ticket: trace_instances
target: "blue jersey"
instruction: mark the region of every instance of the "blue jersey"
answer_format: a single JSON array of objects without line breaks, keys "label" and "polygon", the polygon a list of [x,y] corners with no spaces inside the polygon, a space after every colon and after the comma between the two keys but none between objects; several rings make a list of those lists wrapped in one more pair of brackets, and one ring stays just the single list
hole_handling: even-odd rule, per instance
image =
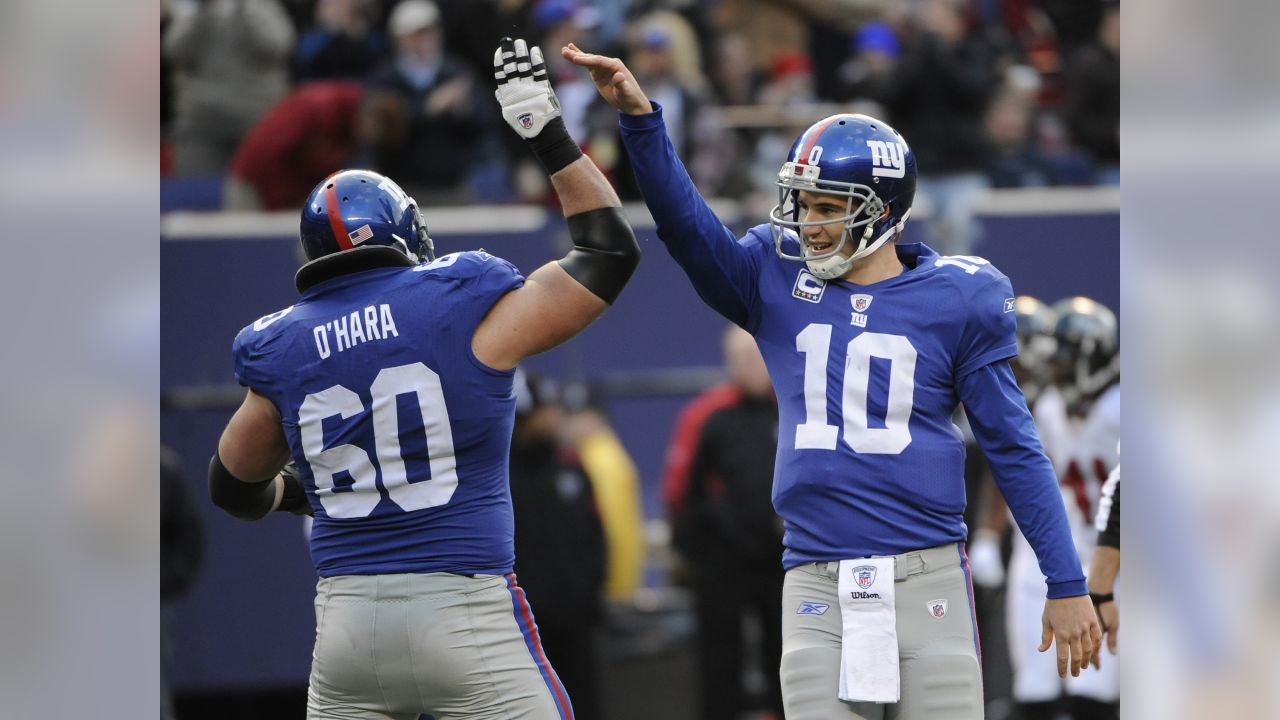
[{"label": "blue jersey", "polygon": [[[773,493],[774,507],[785,523],[783,566],[905,552],[965,540],[964,442],[951,417],[963,400],[1006,499],[1038,555],[1053,597],[1084,594],[1084,580],[1053,473],[1006,360],[1017,354],[1012,288],[1008,279],[981,257],[941,257],[921,243],[896,246],[903,274],[868,286],[816,279],[803,264],[778,257],[768,224],[755,227],[739,240],[719,221],[697,193],[666,138],[659,111],[647,116],[622,116],[623,138],[660,238],[710,306],[754,335],[769,371],[778,400],[779,426]],[[789,254],[799,255],[798,239],[788,236]]]},{"label": "blue jersey", "polygon": [[475,327],[499,298],[524,282],[517,269],[505,261],[479,251],[447,255],[428,265],[367,270],[327,280],[307,290],[295,305],[257,320],[239,333],[233,347],[237,381],[270,399],[279,410],[291,453],[301,471],[306,494],[315,512],[311,540],[311,554],[319,576],[421,572],[510,573],[514,563],[513,524],[507,469],[514,417],[513,372],[490,369],[476,358],[470,346]]}]

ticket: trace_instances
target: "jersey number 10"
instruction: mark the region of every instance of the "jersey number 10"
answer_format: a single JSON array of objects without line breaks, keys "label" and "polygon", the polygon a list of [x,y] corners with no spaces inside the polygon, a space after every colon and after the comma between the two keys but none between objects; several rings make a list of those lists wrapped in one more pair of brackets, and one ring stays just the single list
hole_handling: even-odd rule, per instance
[{"label": "jersey number 10", "polygon": [[[899,454],[911,443],[909,421],[913,409],[914,379],[917,351],[905,336],[864,331],[848,343],[842,397],[844,441],[854,452],[868,454]],[[812,323],[796,336],[796,349],[805,355],[804,389],[806,421],[796,426],[795,445],[796,450],[813,449],[836,450],[839,431],[837,426],[827,424],[827,385],[832,325]],[[883,429],[870,427],[867,410],[872,356],[890,361],[887,403]]]},{"label": "jersey number 10", "polygon": [[[422,363],[415,363],[382,369],[371,384],[372,414],[377,463],[382,473],[382,484],[390,500],[404,511],[413,511],[447,504],[458,485],[452,433],[439,375]],[[377,472],[369,453],[358,445],[346,444],[325,448],[323,421],[336,415],[346,420],[367,410],[358,394],[340,384],[307,396],[299,409],[299,425],[304,453],[313,473],[317,496],[330,518],[352,518],[369,516],[380,501],[376,480]],[[401,452],[397,397],[409,394],[415,397],[421,412],[429,453],[430,477],[411,481]],[[349,487],[338,488],[336,478],[344,473],[349,476]]]}]

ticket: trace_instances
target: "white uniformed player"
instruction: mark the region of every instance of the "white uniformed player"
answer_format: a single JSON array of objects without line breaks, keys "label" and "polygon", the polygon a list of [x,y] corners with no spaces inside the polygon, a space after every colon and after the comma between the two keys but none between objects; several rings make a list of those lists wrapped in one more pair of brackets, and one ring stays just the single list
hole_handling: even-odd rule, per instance
[{"label": "white uniformed player", "polygon": [[[1033,412],[1044,446],[1058,476],[1076,548],[1084,564],[1088,566],[1098,536],[1093,524],[1105,480],[1119,461],[1117,445],[1120,431],[1120,387],[1118,373],[1118,336],[1115,315],[1103,305],[1081,296],[1055,303],[1057,348],[1054,359],[1057,382],[1041,392]],[[1084,670],[1079,677],[1059,678],[1051,662],[1033,650],[1040,626],[1039,600],[1045,589],[1031,546],[1015,528],[1009,569],[1006,605],[1008,637],[1014,674],[1013,695],[1020,717],[1032,720],[1055,718],[1065,699],[1066,708],[1077,720],[1117,718],[1119,690],[1118,659]]]}]

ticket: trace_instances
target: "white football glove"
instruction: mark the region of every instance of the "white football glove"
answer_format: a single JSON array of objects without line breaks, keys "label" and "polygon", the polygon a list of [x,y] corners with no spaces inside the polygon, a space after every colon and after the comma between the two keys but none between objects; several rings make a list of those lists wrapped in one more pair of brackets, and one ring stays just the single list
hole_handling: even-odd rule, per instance
[{"label": "white football glove", "polygon": [[494,55],[494,73],[497,83],[496,98],[501,107],[504,119],[516,132],[526,139],[531,139],[537,136],[548,123],[561,115],[560,105],[548,80],[546,67],[541,50],[536,46],[530,49],[524,39],[503,38]]}]

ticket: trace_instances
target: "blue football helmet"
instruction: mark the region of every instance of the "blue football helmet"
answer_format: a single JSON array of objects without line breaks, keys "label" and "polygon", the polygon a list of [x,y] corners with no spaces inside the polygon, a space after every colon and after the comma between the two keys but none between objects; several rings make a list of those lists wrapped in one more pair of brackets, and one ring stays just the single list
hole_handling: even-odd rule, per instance
[{"label": "blue football helmet", "polygon": [[368,170],[343,170],[329,176],[315,187],[308,198],[301,214],[300,239],[306,258],[311,261],[338,253],[369,247],[386,247],[394,249],[415,264],[434,260],[434,246],[416,202],[388,177]]},{"label": "blue football helmet", "polygon": [[[769,215],[777,254],[785,259],[805,262],[812,273],[820,279],[835,279],[847,273],[854,261],[872,253],[901,231],[910,214],[916,188],[917,172],[915,158],[904,138],[887,124],[865,114],[837,114],[814,123],[798,137],[778,175],[779,201]],[[831,222],[806,222],[801,219],[797,198],[801,190],[846,197],[844,230],[839,241],[827,252],[813,253],[803,239],[803,227]],[[799,236],[800,255],[789,254],[783,246],[789,228]],[[846,258],[840,254],[846,243],[854,243],[852,255]]]}]

